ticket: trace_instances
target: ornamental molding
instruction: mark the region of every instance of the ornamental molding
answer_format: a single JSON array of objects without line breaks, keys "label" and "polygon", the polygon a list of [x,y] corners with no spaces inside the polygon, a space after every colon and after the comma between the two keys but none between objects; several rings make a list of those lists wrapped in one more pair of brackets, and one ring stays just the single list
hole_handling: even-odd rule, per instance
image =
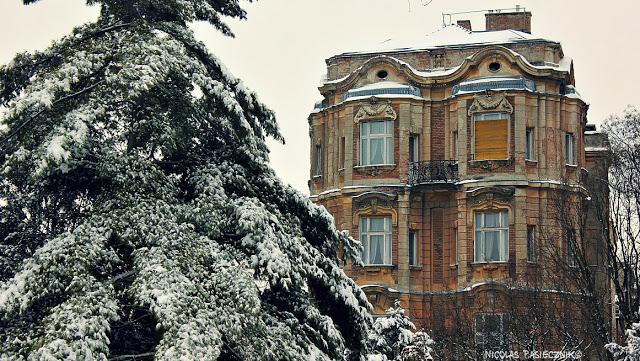
[{"label": "ornamental molding", "polygon": [[468,115],[471,116],[475,113],[491,111],[503,111],[512,114],[513,112],[513,107],[503,95],[496,95],[491,92],[487,92],[486,94],[478,95],[474,97],[474,100],[468,111]]},{"label": "ornamental molding", "polygon": [[352,203],[354,212],[353,223],[354,225],[358,225],[360,218],[364,216],[374,216],[387,215],[391,216],[393,225],[397,225],[397,213],[394,207],[394,202],[397,198],[396,195],[382,192],[368,192],[352,197]]},{"label": "ornamental molding", "polygon": [[357,123],[361,121],[372,120],[393,120],[397,119],[397,114],[392,107],[390,103],[378,103],[372,99],[372,104],[362,105],[357,112],[354,118],[354,123]]},{"label": "ornamental molding", "polygon": [[483,206],[478,208],[491,209],[500,208],[511,205],[515,192],[515,187],[508,187],[490,186],[488,187],[481,187],[467,192],[467,198],[469,199],[472,206]]}]

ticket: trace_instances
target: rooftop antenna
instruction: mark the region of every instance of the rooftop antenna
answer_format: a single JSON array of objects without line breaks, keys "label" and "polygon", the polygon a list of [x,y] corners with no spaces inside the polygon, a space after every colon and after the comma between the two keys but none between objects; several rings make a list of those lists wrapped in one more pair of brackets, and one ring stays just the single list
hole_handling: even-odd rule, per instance
[{"label": "rooftop antenna", "polygon": [[454,15],[458,15],[476,13],[499,13],[503,11],[516,11],[514,12],[526,11],[526,8],[516,4],[514,8],[489,9],[458,12],[446,13],[442,13],[442,17],[443,27],[447,26],[452,24],[452,18]]}]

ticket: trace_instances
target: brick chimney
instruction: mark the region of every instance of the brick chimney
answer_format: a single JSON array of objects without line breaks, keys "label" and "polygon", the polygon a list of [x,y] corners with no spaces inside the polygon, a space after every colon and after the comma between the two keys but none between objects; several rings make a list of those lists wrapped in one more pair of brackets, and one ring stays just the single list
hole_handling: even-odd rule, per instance
[{"label": "brick chimney", "polygon": [[470,31],[472,31],[471,23],[470,20],[457,20],[457,25],[466,29]]},{"label": "brick chimney", "polygon": [[517,11],[515,12],[489,12],[485,14],[486,22],[486,31],[509,30],[516,30],[531,34],[531,12],[525,11]]}]

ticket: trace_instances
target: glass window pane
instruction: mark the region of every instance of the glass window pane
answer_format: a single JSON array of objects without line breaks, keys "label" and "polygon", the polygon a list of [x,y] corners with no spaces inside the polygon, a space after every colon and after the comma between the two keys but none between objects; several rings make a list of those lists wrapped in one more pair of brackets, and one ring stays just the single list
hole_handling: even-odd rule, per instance
[{"label": "glass window pane", "polygon": [[484,253],[486,261],[501,261],[500,252],[501,252],[500,247],[500,241],[499,243],[500,237],[499,232],[495,231],[484,231]]},{"label": "glass window pane", "polygon": [[386,249],[384,262],[385,264],[389,264],[393,263],[391,261],[391,237],[388,233],[386,236],[385,234],[385,249]]},{"label": "glass window pane", "polygon": [[474,257],[476,262],[482,262],[484,261],[483,252],[483,233],[480,231],[476,231],[475,234],[475,257]]},{"label": "glass window pane", "polygon": [[409,264],[411,265],[415,265],[416,263],[415,256],[416,258],[415,250],[416,252],[416,233],[414,232],[410,232],[409,235]]},{"label": "glass window pane", "polygon": [[385,230],[385,219],[383,218],[370,218],[370,229],[368,229],[372,232],[376,231],[381,232]]},{"label": "glass window pane", "polygon": [[500,227],[508,227],[508,212],[504,211],[506,212],[501,212],[500,215],[501,218]]},{"label": "glass window pane", "polygon": [[364,264],[369,264],[369,246],[368,237],[365,235],[361,235],[360,238],[363,247],[362,260]]},{"label": "glass window pane", "polygon": [[360,159],[361,165],[367,165],[369,164],[368,147],[368,139],[367,141],[366,139],[361,141],[361,148]]},{"label": "glass window pane", "polygon": [[370,134],[384,134],[385,132],[385,123],[381,121],[376,121],[367,123],[370,125]]},{"label": "glass window pane", "polygon": [[369,123],[364,122],[366,123],[361,123],[361,136],[367,136],[369,133]]},{"label": "glass window pane", "polygon": [[369,246],[370,252],[369,252],[371,264],[383,264],[384,242],[384,235],[373,235],[369,237]]},{"label": "glass window pane", "polygon": [[371,145],[369,164],[382,164],[384,163],[383,154],[383,139],[371,139],[370,142],[370,147]]},{"label": "glass window pane", "polygon": [[385,163],[390,164],[394,163],[393,162],[393,140],[391,137],[387,137],[389,138],[386,138],[386,156]]},{"label": "glass window pane", "polygon": [[502,261],[507,261],[508,257],[508,230],[502,230],[500,231],[501,235],[500,244],[501,247],[500,252],[500,256],[499,260]]},{"label": "glass window pane", "polygon": [[475,226],[476,228],[481,227],[483,227],[482,217],[482,213],[478,212],[476,212],[475,215]]},{"label": "glass window pane", "polygon": [[499,226],[499,213],[485,213],[484,216],[484,222],[485,220],[484,227],[487,228],[494,228]]}]

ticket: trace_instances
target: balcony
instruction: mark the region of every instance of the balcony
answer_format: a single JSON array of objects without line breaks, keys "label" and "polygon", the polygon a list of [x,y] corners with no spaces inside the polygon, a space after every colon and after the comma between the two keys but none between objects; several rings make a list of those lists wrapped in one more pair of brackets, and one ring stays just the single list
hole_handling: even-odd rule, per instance
[{"label": "balcony", "polygon": [[436,160],[432,161],[413,162],[409,164],[409,168],[408,181],[410,185],[429,184],[452,184],[458,181],[458,165],[456,160]]}]

